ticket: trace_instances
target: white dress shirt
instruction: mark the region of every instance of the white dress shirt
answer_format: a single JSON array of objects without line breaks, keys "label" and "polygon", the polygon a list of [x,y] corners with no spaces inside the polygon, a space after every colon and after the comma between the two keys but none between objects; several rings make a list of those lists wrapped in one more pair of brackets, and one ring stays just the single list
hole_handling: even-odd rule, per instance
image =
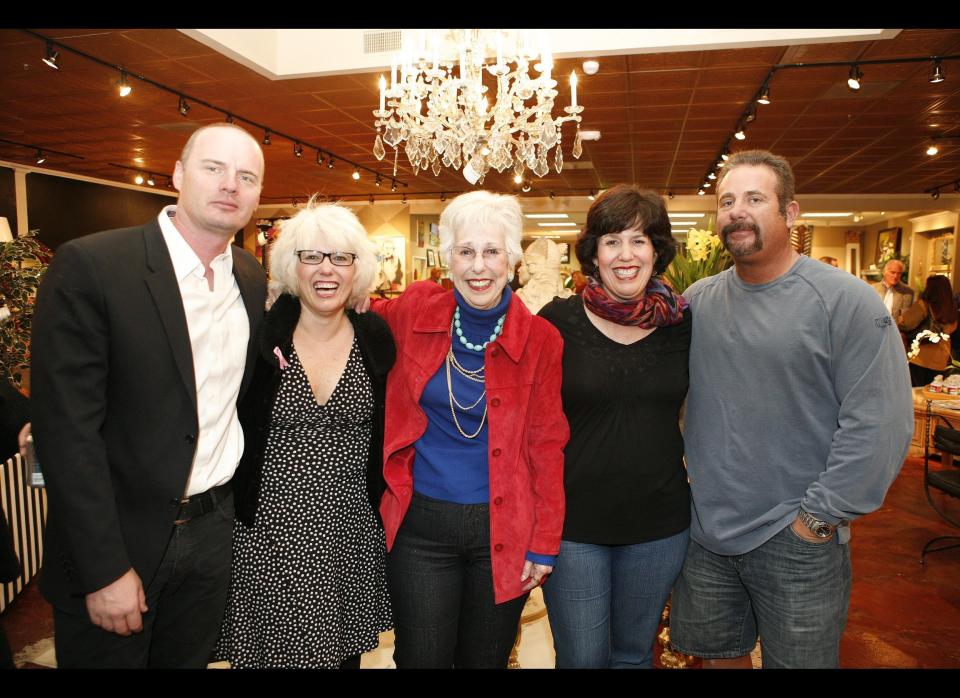
[{"label": "white dress shirt", "polygon": [[250,330],[248,318],[233,271],[233,260],[230,245],[209,264],[213,272],[213,291],[204,276],[204,265],[171,221],[177,207],[171,205],[164,208],[158,217],[163,236],[170,254],[184,307],[192,351],[199,425],[197,446],[185,495],[193,495],[229,481],[233,475],[243,451],[244,440],[237,413],[236,405],[244,370]]}]

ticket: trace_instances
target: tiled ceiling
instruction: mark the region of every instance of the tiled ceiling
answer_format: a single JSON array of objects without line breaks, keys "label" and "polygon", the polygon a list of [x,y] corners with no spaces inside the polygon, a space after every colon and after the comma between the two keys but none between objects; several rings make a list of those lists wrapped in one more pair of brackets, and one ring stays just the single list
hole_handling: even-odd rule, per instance
[{"label": "tiled ceiling", "polygon": [[[579,59],[557,59],[554,75],[566,75],[575,68],[581,76],[577,97],[584,108],[582,128],[601,130],[601,140],[586,143],[579,163],[570,154],[574,127],[564,125],[563,143],[566,168],[535,180],[529,196],[580,194],[626,181],[677,194],[694,194],[772,66],[779,64],[883,59],[960,54],[960,29],[911,30],[889,40],[601,57],[599,74],[583,76]],[[863,66],[864,88],[856,95],[845,88],[846,66],[777,70],[770,84],[772,104],[760,107],[743,143],[734,141],[733,148],[766,147],[791,159],[801,194],[914,194],[960,178],[960,60],[945,62],[946,82],[929,84],[930,62]],[[267,168],[263,203],[302,200],[314,192],[336,196],[387,195],[392,174],[392,150],[381,163],[372,155],[378,74],[370,73],[272,81],[173,29],[96,30],[35,29],[40,34],[234,114],[241,120],[254,121],[382,173],[386,184],[378,189],[368,173],[355,183],[344,163],[332,170],[316,165],[316,152],[307,145],[301,160],[293,157],[293,143],[276,136],[266,150]],[[132,78],[133,94],[121,99],[114,86],[119,72],[61,50],[59,72],[43,65],[44,41],[21,30],[0,30],[0,138],[78,156],[48,155],[45,168],[129,183],[134,173],[117,165],[160,174],[170,173],[187,134],[198,125],[224,120],[222,114],[195,103],[185,118],[177,112],[177,96]],[[406,196],[461,192],[472,188],[457,171],[415,174],[401,151],[396,175]],[[0,159],[32,165],[35,151],[0,141]],[[501,191],[516,191],[510,172],[488,174],[483,187]],[[932,133],[948,136],[935,158],[922,152]],[[566,85],[560,84],[559,106],[569,103]]]}]

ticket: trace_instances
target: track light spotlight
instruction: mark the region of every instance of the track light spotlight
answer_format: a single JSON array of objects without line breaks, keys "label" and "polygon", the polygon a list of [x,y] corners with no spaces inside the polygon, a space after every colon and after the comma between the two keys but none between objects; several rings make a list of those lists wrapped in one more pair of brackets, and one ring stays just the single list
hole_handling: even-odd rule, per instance
[{"label": "track light spotlight", "polygon": [[939,83],[944,81],[945,77],[942,68],[941,60],[937,58],[934,62],[931,74],[929,80],[930,83]]},{"label": "track light spotlight", "polygon": [[594,201],[596,197],[595,191],[592,188],[589,192],[588,197],[589,200]]},{"label": "track light spotlight", "polygon": [[266,130],[264,133],[263,142],[262,140],[263,145],[271,145],[271,134],[269,130]]},{"label": "track light spotlight", "polygon": [[549,198],[551,199],[555,199],[555,192],[551,190],[549,193]]},{"label": "track light spotlight", "polygon": [[446,200],[446,193],[444,192],[442,192],[440,197],[440,201],[443,202],[447,201]]},{"label": "track light spotlight", "polygon": [[705,181],[702,186],[705,190],[706,189],[711,187],[711,183],[709,181]]},{"label": "track light spotlight", "polygon": [[675,196],[674,192],[670,191],[669,193],[668,191],[668,198],[669,200],[673,200],[675,197]]},{"label": "track light spotlight", "polygon": [[355,168],[351,176],[356,181],[360,179],[360,173],[358,168]]},{"label": "track light spotlight", "polygon": [[757,98],[756,102],[763,105],[767,105],[771,104],[769,87],[766,82],[762,87],[760,96]]},{"label": "track light spotlight", "polygon": [[705,191],[701,188],[702,189],[699,189],[697,193],[699,196],[703,196],[705,195]]},{"label": "track light spotlight", "polygon": [[745,130],[743,126],[738,126],[738,130],[735,132],[734,137],[738,140],[744,141],[746,138]]},{"label": "track light spotlight", "polygon": [[523,192],[527,192],[531,191],[532,186],[531,186],[530,182],[525,180],[521,185],[521,189]]},{"label": "track light spotlight", "polygon": [[382,181],[381,176],[377,173],[374,183],[376,187],[381,187],[382,185]]},{"label": "track light spotlight", "polygon": [[708,175],[708,179],[711,180],[716,180],[717,177],[715,173],[713,172],[712,172]]},{"label": "track light spotlight", "polygon": [[931,193],[932,198],[936,200],[937,198],[938,200],[940,196],[940,192],[939,189],[934,189]]},{"label": "track light spotlight", "polygon": [[721,155],[721,159],[725,162],[729,160],[730,156],[729,154],[729,150],[725,148]]},{"label": "track light spotlight", "polygon": [[137,185],[141,185],[144,183],[144,179],[142,175],[138,173],[135,177],[134,180]]},{"label": "track light spotlight", "polygon": [[295,157],[300,158],[302,157],[302,150],[303,152],[302,146],[299,142],[295,142],[293,153]]},{"label": "track light spotlight", "polygon": [[46,158],[43,154],[42,150],[38,149],[35,156],[36,160],[36,164],[41,164],[45,162]]},{"label": "track light spotlight", "polygon": [[373,195],[371,194],[369,197],[369,203],[370,205],[374,205],[375,201],[375,199]]},{"label": "track light spotlight", "polygon": [[401,197],[401,203],[405,205],[407,202],[407,198],[405,192]]},{"label": "track light spotlight", "polygon": [[148,174],[148,176],[146,182],[149,186],[155,186],[155,181],[152,175],[153,174]]},{"label": "track light spotlight", "polygon": [[230,124],[234,124],[235,123],[235,119],[232,114],[227,113],[226,118],[226,123]]},{"label": "track light spotlight", "polygon": [[121,71],[119,80],[116,84],[118,90],[119,96],[124,97],[128,96],[131,93],[132,89],[128,82],[127,75],[126,71]]},{"label": "track light spotlight", "polygon": [[954,183],[954,191],[960,193],[960,180],[958,180],[958,181]]},{"label": "track light spotlight", "polygon": [[57,62],[59,55],[59,51],[55,50],[52,42],[47,42],[46,47],[45,57],[42,59],[44,63],[54,70],[60,70]]},{"label": "track light spotlight", "polygon": [[935,142],[931,142],[926,149],[926,155],[930,156],[934,156],[938,154],[939,150],[938,146]]},{"label": "track light spotlight", "polygon": [[328,169],[333,169],[335,165],[335,160],[331,155],[327,161],[327,165]]},{"label": "track light spotlight", "polygon": [[850,69],[847,81],[848,87],[851,91],[858,91],[861,87],[861,83],[864,75],[857,64],[853,64]]},{"label": "track light spotlight", "polygon": [[181,115],[186,117],[191,107],[183,96],[179,96],[178,105],[178,110]]},{"label": "track light spotlight", "polygon": [[751,107],[747,112],[744,118],[744,123],[750,123],[755,121],[757,115],[755,108]]},{"label": "track light spotlight", "polygon": [[322,165],[324,161],[322,151],[318,150],[317,150],[316,157],[316,161],[317,165],[323,166]]},{"label": "track light spotlight", "polygon": [[391,184],[391,192],[395,192],[398,190],[398,186],[395,180],[393,180]]}]

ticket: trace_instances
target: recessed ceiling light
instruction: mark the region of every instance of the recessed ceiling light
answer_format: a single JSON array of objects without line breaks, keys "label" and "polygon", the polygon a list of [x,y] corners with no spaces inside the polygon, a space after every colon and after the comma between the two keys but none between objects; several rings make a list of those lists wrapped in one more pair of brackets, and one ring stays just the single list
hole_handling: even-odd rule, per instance
[{"label": "recessed ceiling light", "polygon": [[543,227],[578,227],[578,224],[573,222],[566,223],[564,222],[550,222],[548,223],[538,223],[538,226]]},{"label": "recessed ceiling light", "polygon": [[849,217],[854,214],[851,212],[840,212],[834,213],[819,212],[815,213],[805,213],[803,217]]},{"label": "recessed ceiling light", "polygon": [[705,213],[687,213],[678,212],[674,213],[668,213],[668,217],[673,218],[675,217],[680,218],[701,218],[705,216]]},{"label": "recessed ceiling light", "polygon": [[583,72],[588,75],[592,75],[596,74],[599,70],[600,65],[598,61],[594,59],[588,59],[583,61],[582,66]]},{"label": "recessed ceiling light", "polygon": [[564,213],[538,213],[536,214],[525,214],[525,217],[533,219],[550,219],[565,218],[569,218],[568,214]]}]

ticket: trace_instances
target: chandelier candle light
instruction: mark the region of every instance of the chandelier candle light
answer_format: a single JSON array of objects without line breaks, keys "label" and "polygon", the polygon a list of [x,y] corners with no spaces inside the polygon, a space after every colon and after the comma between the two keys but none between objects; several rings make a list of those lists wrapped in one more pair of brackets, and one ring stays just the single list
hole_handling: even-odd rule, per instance
[{"label": "chandelier candle light", "polygon": [[[449,34],[421,31],[418,39],[392,60],[389,89],[385,77],[380,78],[379,110],[373,111],[377,133],[372,153],[381,161],[386,155],[384,143],[395,149],[393,175],[397,175],[397,159],[400,142],[415,172],[429,169],[437,176],[443,166],[460,169],[471,184],[481,183],[490,167],[502,173],[510,167],[521,180],[526,168],[541,178],[549,172],[548,155],[555,146],[553,164],[557,173],[562,171],[561,125],[568,120],[577,124],[572,153],[576,159],[583,153],[579,127],[583,107],[577,105],[577,77],[574,71],[570,76],[571,104],[563,109],[566,115],[552,117],[557,82],[551,78],[553,63],[549,48],[534,48],[530,31],[508,32],[501,30],[449,30]],[[483,84],[484,70],[496,81],[495,103],[489,106],[488,86]],[[451,43],[451,38],[460,62],[440,53]],[[485,64],[490,47],[496,61]],[[531,68],[539,74],[534,78],[528,73]]]}]

